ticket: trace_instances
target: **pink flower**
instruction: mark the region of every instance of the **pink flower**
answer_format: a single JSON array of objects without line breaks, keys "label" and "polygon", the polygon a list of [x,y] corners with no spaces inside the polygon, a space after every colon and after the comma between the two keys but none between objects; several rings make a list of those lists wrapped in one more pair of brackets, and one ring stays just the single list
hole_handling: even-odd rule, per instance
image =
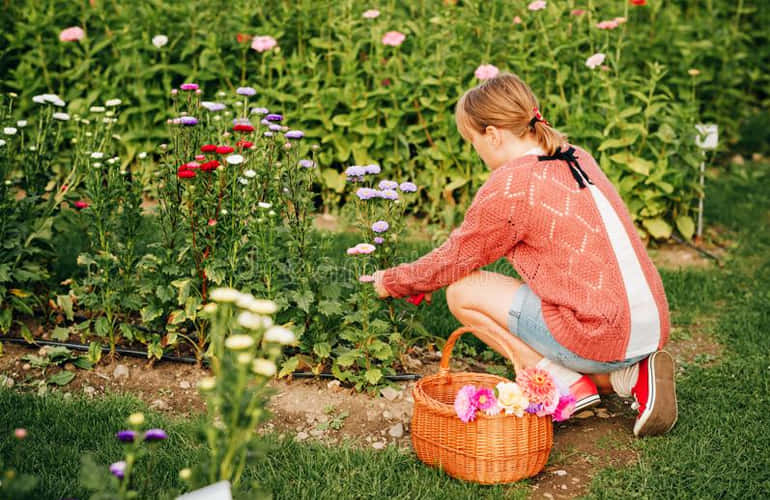
[{"label": "pink flower", "polygon": [[85,37],[86,33],[82,28],[78,27],[70,27],[65,29],[60,32],[59,37],[60,41],[65,42],[80,41]]},{"label": "pink flower", "polygon": [[607,21],[602,21],[596,24],[596,27],[600,29],[611,30],[617,28],[619,24],[617,21],[613,20],[605,20]]},{"label": "pink flower", "polygon": [[277,43],[276,39],[270,36],[256,36],[252,39],[251,48],[259,52],[263,52],[271,49],[275,47]]},{"label": "pink flower", "polygon": [[383,44],[392,46],[396,47],[401,45],[405,39],[405,35],[398,31],[389,31],[383,36],[382,41]]},{"label": "pink flower", "polygon": [[586,13],[586,10],[582,9],[574,9],[571,11],[571,15],[574,16],[580,16]]},{"label": "pink flower", "polygon": [[208,221],[208,225],[211,226],[215,226],[217,223],[218,222],[214,219],[209,219]]},{"label": "pink flower", "polygon": [[496,66],[489,64],[481,65],[475,70],[475,76],[480,80],[487,80],[493,78],[499,74],[499,70]]},{"label": "pink flower", "polygon": [[624,23],[628,20],[624,17],[617,17],[613,20],[619,25]]},{"label": "pink flower", "polygon": [[591,69],[595,69],[595,68],[603,63],[606,57],[604,53],[597,53],[587,58],[585,65]]},{"label": "pink flower", "polygon": [[558,406],[560,399],[559,391],[557,390],[552,394],[552,398],[547,402],[549,403],[540,405],[536,413],[537,416],[541,416],[552,415],[556,410]]},{"label": "pink flower", "polygon": [[472,400],[475,406],[489,415],[495,415],[501,411],[501,407],[497,404],[497,400],[494,395],[494,393],[491,389],[482,387],[477,390],[473,395]]},{"label": "pink flower", "polygon": [[528,9],[531,11],[536,11],[540,10],[545,9],[546,5],[546,1],[542,0],[536,0],[528,5]]},{"label": "pink flower", "polygon": [[465,423],[472,421],[475,419],[477,407],[474,402],[474,396],[477,390],[475,386],[471,385],[466,385],[459,390],[455,398],[454,404],[454,408],[459,418]]},{"label": "pink flower", "polygon": [[373,275],[361,275],[359,278],[359,282],[366,283],[370,283],[375,281],[375,279]]},{"label": "pink flower", "polygon": [[574,396],[571,394],[560,396],[558,404],[553,414],[553,420],[558,422],[566,420],[571,416],[574,411],[576,401]]},{"label": "pink flower", "polygon": [[82,200],[79,200],[74,202],[74,207],[79,210],[81,210],[89,207],[91,205],[87,202]]},{"label": "pink flower", "polygon": [[380,15],[380,11],[376,9],[372,9],[368,10],[363,13],[363,17],[368,19],[372,19],[376,18]]},{"label": "pink flower", "polygon": [[513,23],[519,25],[517,24],[522,24],[522,20],[521,17],[517,15],[513,19]]},{"label": "pink flower", "polygon": [[544,406],[548,406],[552,405],[555,398],[558,398],[558,391],[554,380],[550,373],[543,369],[535,367],[531,367],[518,374],[516,381],[520,386],[529,399],[530,403],[535,405],[540,404]]}]

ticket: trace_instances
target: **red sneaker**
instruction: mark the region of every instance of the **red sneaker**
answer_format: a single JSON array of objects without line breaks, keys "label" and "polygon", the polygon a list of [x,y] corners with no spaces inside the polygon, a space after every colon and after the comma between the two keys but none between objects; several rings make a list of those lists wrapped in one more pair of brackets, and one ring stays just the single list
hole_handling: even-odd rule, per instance
[{"label": "red sneaker", "polygon": [[661,435],[669,431],[674,425],[678,417],[678,412],[675,385],[675,370],[674,361],[671,355],[664,351],[657,351],[639,363],[639,372],[637,381],[631,392],[636,401],[634,405],[639,411],[633,430],[637,437]]},{"label": "red sneaker", "polygon": [[596,406],[600,403],[600,398],[596,384],[586,375],[584,375],[571,385],[569,389],[572,394],[576,399],[575,408],[573,413]]}]

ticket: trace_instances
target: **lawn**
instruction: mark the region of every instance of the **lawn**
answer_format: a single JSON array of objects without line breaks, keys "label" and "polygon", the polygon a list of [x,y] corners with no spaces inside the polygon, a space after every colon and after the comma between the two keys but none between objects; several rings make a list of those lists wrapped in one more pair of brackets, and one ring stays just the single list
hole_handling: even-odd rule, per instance
[{"label": "lawn", "polygon": [[[697,323],[707,325],[705,332],[724,345],[724,357],[713,361],[704,356],[685,366],[677,385],[680,409],[679,423],[667,436],[636,441],[639,462],[624,469],[603,469],[592,482],[588,498],[766,498],[770,496],[770,445],[768,409],[770,405],[770,342],[765,329],[770,320],[770,190],[770,164],[750,164],[710,181],[707,191],[707,222],[726,228],[737,244],[730,252],[723,267],[662,271],[675,326],[684,334]],[[276,498],[517,498],[529,495],[529,480],[510,486],[488,487],[459,482],[424,466],[410,453],[402,453],[392,446],[381,452],[348,446],[328,447],[266,435],[271,450],[265,459],[246,471],[246,480],[255,480]],[[142,403],[127,395],[113,395],[100,400],[65,398],[55,393],[44,398],[3,389],[0,394],[0,453],[6,466],[37,476],[40,482],[33,498],[85,497],[78,483],[81,454],[93,453],[98,463],[108,464],[121,458],[120,444],[113,437],[129,413],[143,407]],[[151,425],[165,428],[170,435],[139,475],[147,479],[141,493],[143,498],[163,498],[181,490],[183,485],[176,472],[198,460],[206,450],[198,445],[194,422],[171,419],[146,411]],[[455,325],[446,313],[443,292],[435,294],[434,305],[421,311],[424,323],[445,336]],[[27,427],[30,436],[21,443],[11,436],[15,427]],[[501,271],[500,262],[491,267]]]}]

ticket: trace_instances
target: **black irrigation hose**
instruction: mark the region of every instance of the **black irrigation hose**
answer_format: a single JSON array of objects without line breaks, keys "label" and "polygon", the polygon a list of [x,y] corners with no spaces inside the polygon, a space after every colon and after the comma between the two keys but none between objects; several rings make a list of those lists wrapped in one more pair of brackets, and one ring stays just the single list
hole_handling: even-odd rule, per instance
[{"label": "black irrigation hose", "polygon": [[701,254],[714,260],[721,265],[721,259],[717,256],[695,245],[688,241],[681,238],[677,234],[672,234],[672,238],[678,242],[687,246],[695,250]]},{"label": "black irrigation hose", "polygon": [[[62,342],[41,340],[35,339],[34,344],[38,345],[64,347],[74,350],[85,351],[89,351],[89,346],[81,343]],[[317,375],[310,372],[292,372],[291,376],[297,378],[336,378],[332,373],[324,372]],[[421,374],[407,373],[406,374],[386,375],[383,377],[388,380],[398,381],[409,380],[417,380],[421,378]],[[115,352],[121,354],[135,357],[148,358],[146,351],[128,349],[119,347],[115,347]],[[178,362],[194,364],[197,363],[197,359],[189,357],[176,356],[164,354],[160,359],[174,362]],[[0,341],[30,346],[30,342],[22,338],[0,337]],[[101,352],[109,352],[109,347],[103,346]],[[204,364],[207,364],[204,359]]]}]

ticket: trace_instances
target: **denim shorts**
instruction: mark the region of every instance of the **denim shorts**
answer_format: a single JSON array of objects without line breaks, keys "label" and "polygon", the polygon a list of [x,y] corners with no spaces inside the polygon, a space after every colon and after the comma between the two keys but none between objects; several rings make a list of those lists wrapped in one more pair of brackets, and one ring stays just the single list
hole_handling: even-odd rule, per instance
[{"label": "denim shorts", "polygon": [[648,356],[648,354],[624,360],[608,362],[595,361],[581,357],[566,348],[556,341],[547,327],[542,313],[541,300],[526,283],[521,285],[515,294],[508,315],[508,330],[543,356],[579,373],[608,373],[634,364]]}]

